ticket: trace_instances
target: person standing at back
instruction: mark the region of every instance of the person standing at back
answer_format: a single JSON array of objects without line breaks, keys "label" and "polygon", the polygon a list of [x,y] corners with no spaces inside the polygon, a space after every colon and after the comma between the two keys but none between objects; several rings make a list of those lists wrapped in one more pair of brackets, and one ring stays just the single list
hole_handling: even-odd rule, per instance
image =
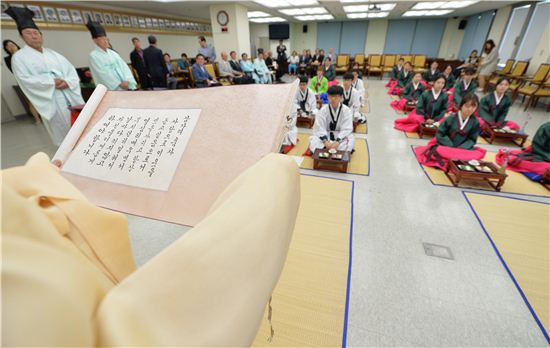
[{"label": "person standing at back", "polygon": [[211,45],[207,45],[206,40],[204,36],[199,36],[199,44],[200,46],[198,50],[198,54],[201,54],[205,59],[207,63],[213,63],[216,59],[216,55],[215,48]]},{"label": "person standing at back", "polygon": [[134,50],[130,54],[130,58],[132,67],[136,70],[140,83],[141,89],[151,89],[150,77],[145,65],[144,55],[139,38],[135,37],[131,39],[134,46]]},{"label": "person standing at back", "polygon": [[167,77],[169,73],[165,64],[163,56],[163,52],[157,46],[157,40],[155,36],[151,35],[147,38],[150,46],[143,51],[145,65],[149,73],[153,89],[167,89]]}]

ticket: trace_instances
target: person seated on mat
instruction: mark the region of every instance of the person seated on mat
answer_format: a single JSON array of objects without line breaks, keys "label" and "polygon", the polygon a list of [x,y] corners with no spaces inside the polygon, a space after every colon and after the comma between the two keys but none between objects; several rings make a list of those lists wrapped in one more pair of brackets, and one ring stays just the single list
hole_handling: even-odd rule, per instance
[{"label": "person seated on mat", "polygon": [[336,71],[331,59],[330,56],[326,56],[323,63],[323,72],[328,81],[328,87],[339,84],[338,83],[336,79]]},{"label": "person seated on mat", "polygon": [[242,71],[249,77],[253,79],[255,83],[259,83],[259,78],[255,71],[253,63],[248,59],[248,57],[247,53],[242,53],[240,63],[239,62]]},{"label": "person seated on mat", "polygon": [[413,74],[412,69],[412,65],[409,61],[404,64],[403,70],[399,73],[397,81],[397,83],[394,87],[389,90],[388,94],[397,95],[401,94],[408,83],[412,80]]},{"label": "person seated on mat", "polygon": [[289,56],[288,60],[287,60],[289,64],[288,65],[288,71],[289,75],[295,75],[298,73],[299,69],[300,57],[296,51],[293,51],[291,56]]},{"label": "person seated on mat", "polygon": [[421,72],[416,72],[413,76],[412,80],[404,89],[402,98],[399,100],[395,100],[391,102],[390,106],[398,111],[404,111],[407,103],[410,102],[416,102],[424,91],[425,87],[421,84],[422,76]]},{"label": "person seated on mat", "polygon": [[438,68],[439,65],[437,61],[434,60],[431,64],[429,69],[424,72],[423,77],[423,83],[427,88],[426,84],[430,85],[434,85],[433,84],[435,80],[441,73]]},{"label": "person seated on mat", "polygon": [[440,122],[446,115],[447,109],[447,97],[443,91],[443,87],[445,84],[445,80],[443,76],[439,76],[435,81],[432,89],[424,91],[417,101],[415,110],[409,114],[406,118],[399,119],[394,122],[394,128],[407,132],[417,132],[419,124],[425,122],[429,124]]},{"label": "person seated on mat", "polygon": [[316,149],[334,149],[351,152],[354,148],[353,121],[353,115],[351,109],[344,105],[342,102],[344,91],[341,86],[331,86],[328,91],[328,97],[329,103],[323,106],[316,116],[315,123],[313,129],[313,135],[310,137],[308,149],[303,155],[310,156],[314,153]]},{"label": "person seated on mat", "polygon": [[392,69],[390,78],[389,82],[385,85],[385,87],[389,87],[390,89],[396,86],[400,72],[403,70],[404,63],[404,59],[400,57],[397,63]]},{"label": "person seated on mat", "polygon": [[366,123],[366,117],[361,112],[361,102],[360,93],[352,86],[353,82],[353,74],[349,72],[344,74],[344,80],[343,85],[344,89],[343,100],[343,104],[347,106],[351,109],[353,116],[354,122],[362,123]]},{"label": "person seated on mat", "polygon": [[317,75],[311,79],[309,88],[317,95],[325,94],[328,90],[328,81],[326,77],[324,75],[324,71],[322,67],[317,68]]},{"label": "person seated on mat", "polygon": [[195,64],[193,64],[192,69],[193,79],[195,80],[195,84],[197,88],[211,87],[216,86],[220,86],[219,82],[214,79],[214,77],[209,74],[204,64],[205,62],[205,57],[200,53],[196,55]]},{"label": "person seated on mat", "polygon": [[353,69],[352,72],[353,75],[352,86],[354,88],[359,92],[361,104],[361,107],[364,107],[365,103],[365,89],[364,84],[361,77],[358,69]]},{"label": "person seated on mat", "polygon": [[419,162],[427,166],[438,168],[445,170],[450,159],[465,160],[480,160],[484,158],[486,150],[475,146],[476,142],[481,130],[477,118],[473,115],[478,106],[479,102],[478,98],[474,93],[470,93],[462,98],[459,111],[445,118],[438,128],[436,136],[424,146],[416,147],[414,151]]},{"label": "person seated on mat", "polygon": [[271,84],[272,82],[271,72],[267,66],[264,59],[264,55],[263,52],[259,52],[256,59],[254,61],[254,69],[256,73],[258,76],[258,83],[263,84]]},{"label": "person seated on mat", "polygon": [[[515,150],[507,152],[507,151],[501,148],[496,156],[496,163],[502,166],[508,157],[507,167],[506,168],[513,171],[541,176],[548,170],[550,170],[550,121],[541,125],[533,138],[532,144],[523,150]],[[538,181],[543,178],[539,178]]]},{"label": "person seated on mat", "polygon": [[449,105],[449,108],[454,107],[461,104],[461,101],[464,96],[468,94],[475,93],[477,87],[477,83],[473,80],[474,70],[470,68],[464,69],[464,74],[462,78],[458,79],[454,87],[452,105]]},{"label": "person seated on mat", "polygon": [[506,120],[511,104],[511,97],[507,94],[510,84],[510,80],[505,77],[498,78],[498,80],[493,93],[488,94],[481,99],[479,111],[479,121],[483,131],[486,127],[495,128],[501,128],[506,127],[513,130],[519,131],[520,127],[516,122]]},{"label": "person seated on mat", "polygon": [[444,90],[447,94],[452,95],[454,91],[454,87],[456,80],[453,74],[452,73],[452,68],[449,64],[445,69],[442,74],[445,78],[446,82]]},{"label": "person seated on mat", "polygon": [[290,128],[283,140],[281,153],[287,154],[296,144],[298,131],[296,124],[298,115],[308,115],[315,118],[318,112],[317,105],[317,101],[314,92],[308,88],[308,80],[307,76],[299,76],[299,88],[293,101],[293,108],[291,114],[292,119]]}]

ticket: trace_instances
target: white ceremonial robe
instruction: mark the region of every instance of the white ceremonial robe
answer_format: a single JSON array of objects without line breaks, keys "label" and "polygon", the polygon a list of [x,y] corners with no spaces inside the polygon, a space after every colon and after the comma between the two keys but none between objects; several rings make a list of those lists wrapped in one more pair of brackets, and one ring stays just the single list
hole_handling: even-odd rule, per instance
[{"label": "white ceremonial robe", "polygon": [[[12,61],[12,65],[14,76],[23,92],[41,116],[44,124],[53,142],[56,146],[60,145],[70,129],[70,111],[67,107],[85,104],[80,91],[80,81],[74,66],[64,57],[51,49],[43,48],[42,52],[26,46],[14,54]],[[54,78],[65,80],[69,87],[62,90],[55,88]]]},{"label": "white ceremonial robe", "polygon": [[265,84],[267,84],[272,83],[271,76],[271,71],[270,71],[265,63],[265,60],[261,60],[257,58],[254,61],[254,68],[257,74],[259,79],[258,83]]},{"label": "white ceremonial robe", "polygon": [[355,88],[351,87],[351,91],[349,95],[348,95],[346,91],[344,89],[344,98],[343,102],[347,101],[348,99],[347,106],[351,109],[353,116],[354,120],[356,120],[360,122],[364,122],[366,121],[366,117],[361,113],[361,109],[360,92],[358,92]]},{"label": "white ceremonial robe", "polygon": [[312,117],[315,117],[318,112],[317,105],[316,97],[314,92],[308,88],[303,94],[299,88],[294,99],[291,114],[291,125],[289,130],[285,136],[283,141],[283,145],[289,145],[291,144],[296,145],[297,141],[297,136],[298,132],[297,123],[298,111],[301,107],[301,102],[305,100],[305,111],[311,113]]},{"label": "white ceremonial robe", "polygon": [[341,139],[338,150],[347,151],[351,152],[353,150],[355,141],[353,133],[353,117],[351,109],[341,103],[342,109],[338,118],[338,108],[331,111],[336,121],[336,126],[334,131],[330,131],[331,115],[329,109],[331,105],[324,105],[318,113],[316,117],[313,129],[313,135],[310,137],[309,148],[312,153],[317,149],[325,149],[324,140],[331,140],[331,132],[334,140]]},{"label": "white ceremonial robe", "polygon": [[105,51],[96,46],[96,48],[89,54],[90,68],[93,77],[96,84],[102,84],[106,86],[108,90],[124,90],[119,85],[124,81],[129,81],[128,89],[132,90],[137,88],[137,83],[126,62],[115,51],[108,49]]},{"label": "white ceremonial robe", "polygon": [[363,81],[361,79],[357,79],[359,80],[352,82],[352,87],[356,89],[359,92],[361,104],[361,107],[364,107],[365,103],[365,89]]}]

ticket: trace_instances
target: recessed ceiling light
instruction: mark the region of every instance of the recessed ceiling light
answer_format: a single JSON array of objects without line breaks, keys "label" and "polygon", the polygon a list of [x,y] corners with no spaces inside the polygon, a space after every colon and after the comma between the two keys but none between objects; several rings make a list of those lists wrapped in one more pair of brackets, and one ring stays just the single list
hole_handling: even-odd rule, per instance
[{"label": "recessed ceiling light", "polygon": [[318,1],[316,0],[254,0],[255,2],[267,7],[276,8],[286,7],[305,6],[314,5],[318,5]]},{"label": "recessed ceiling light", "polygon": [[353,19],[362,18],[367,18],[368,14],[366,13],[348,13],[347,16],[347,18]]},{"label": "recessed ceiling light", "polygon": [[316,14],[326,14],[327,12],[326,8],[320,7],[313,7],[311,8],[302,8],[282,9],[278,11],[282,13],[291,16],[301,15]]},{"label": "recessed ceiling light", "polygon": [[478,1],[441,1],[437,2],[419,2],[412,7],[413,10],[421,10],[442,9],[453,9],[460,8],[472,5]]},{"label": "recessed ceiling light", "polygon": [[286,20],[280,17],[268,17],[264,18],[252,18],[248,20],[251,22],[258,23],[262,23],[281,22],[285,22]]},{"label": "recessed ceiling light", "polygon": [[377,13],[368,13],[368,18],[383,18],[388,16],[389,14],[389,12],[379,12]]},{"label": "recessed ceiling light", "polygon": [[375,4],[357,5],[343,6],[343,8],[346,13],[359,12],[367,12],[372,10],[374,5],[375,6],[381,11],[390,11],[397,5],[394,3],[389,3],[387,4]]},{"label": "recessed ceiling light", "polygon": [[324,20],[331,20],[335,18],[330,14],[323,14],[321,15],[311,15],[299,16],[295,16],[295,18],[301,21],[305,21]]},{"label": "recessed ceiling light", "polygon": [[448,14],[454,11],[450,10],[426,10],[424,11],[409,11],[405,12],[402,16],[408,17],[429,16],[438,16]]},{"label": "recessed ceiling light", "polygon": [[260,11],[249,11],[248,14],[248,18],[266,17],[272,16],[270,14]]},{"label": "recessed ceiling light", "polygon": [[315,17],[312,15],[309,15],[305,16],[296,16],[295,18],[301,21],[311,21],[315,20]]},{"label": "recessed ceiling light", "polygon": [[335,18],[330,14],[325,14],[323,15],[314,15],[315,19],[320,20],[331,20]]}]

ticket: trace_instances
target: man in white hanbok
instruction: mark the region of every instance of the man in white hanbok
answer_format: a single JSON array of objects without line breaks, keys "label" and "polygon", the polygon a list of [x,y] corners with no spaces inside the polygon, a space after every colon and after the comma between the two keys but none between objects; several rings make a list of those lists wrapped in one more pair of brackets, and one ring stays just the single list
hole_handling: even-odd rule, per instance
[{"label": "man in white hanbok", "polygon": [[50,49],[43,47],[43,36],[33,20],[34,13],[27,8],[11,7],[5,12],[16,21],[18,30],[23,40],[27,45],[15,53],[12,59],[12,66],[14,75],[23,92],[41,116],[44,124],[54,144],[59,147],[70,128],[70,107],[85,104],[81,94],[79,78],[74,67],[65,57]]},{"label": "man in white hanbok", "polygon": [[355,139],[353,133],[353,115],[351,109],[344,105],[342,102],[344,91],[341,86],[335,85],[328,89],[328,95],[329,103],[321,108],[316,117],[313,129],[313,134],[310,138],[309,147],[305,155],[312,155],[316,149],[334,149],[351,152],[354,148]]},{"label": "man in white hanbok", "polygon": [[361,105],[363,108],[365,105],[365,89],[363,81],[359,77],[359,71],[355,68],[352,72],[353,76],[352,87],[356,89],[359,93],[360,97]]},{"label": "man in white hanbok", "polygon": [[109,42],[104,29],[100,23],[92,21],[89,17],[86,25],[91,34],[94,41],[97,47],[89,54],[90,65],[90,69],[93,77],[96,84],[101,84],[107,87],[108,90],[135,90],[137,87],[137,83],[126,62],[114,51],[109,48]]},{"label": "man in white hanbok", "polygon": [[349,73],[345,73],[343,87],[344,85],[343,104],[347,106],[351,109],[353,116],[354,122],[365,123],[367,118],[361,113],[361,102],[360,93],[352,86],[353,82],[353,74],[348,72]]},{"label": "man in white hanbok", "polygon": [[293,101],[293,104],[291,112],[291,123],[290,128],[283,141],[283,145],[282,152],[286,154],[297,144],[297,138],[298,130],[296,125],[298,114],[307,115],[310,117],[315,118],[318,112],[316,97],[314,92],[308,88],[308,80],[307,76],[300,76],[299,90],[297,91]]}]

